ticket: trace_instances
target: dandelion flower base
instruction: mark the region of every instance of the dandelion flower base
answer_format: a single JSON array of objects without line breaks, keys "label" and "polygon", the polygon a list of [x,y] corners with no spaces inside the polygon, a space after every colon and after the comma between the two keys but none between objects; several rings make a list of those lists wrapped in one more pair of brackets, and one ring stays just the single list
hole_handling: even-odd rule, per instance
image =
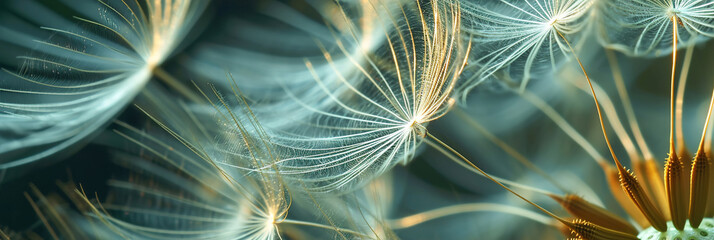
[{"label": "dandelion flower base", "polygon": [[683,231],[680,231],[675,228],[671,221],[667,222],[667,232],[661,232],[657,230],[652,227],[650,227],[640,232],[637,238],[644,240],[699,240],[714,239],[714,219],[710,218],[704,218],[702,222],[697,229],[693,229],[690,225],[688,220]]}]

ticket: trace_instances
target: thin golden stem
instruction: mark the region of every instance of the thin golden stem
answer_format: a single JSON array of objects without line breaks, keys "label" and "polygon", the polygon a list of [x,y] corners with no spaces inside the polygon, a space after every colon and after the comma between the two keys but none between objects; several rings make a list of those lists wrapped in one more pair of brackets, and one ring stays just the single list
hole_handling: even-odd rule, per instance
[{"label": "thin golden stem", "polygon": [[[708,128],[706,136],[704,142],[704,152],[711,154],[712,150],[712,137],[714,134],[714,124],[709,124],[709,128]],[[707,120],[707,124],[712,121],[710,118],[708,122]]]},{"label": "thin golden stem", "polygon": [[643,135],[637,120],[624,80],[615,52],[610,49],[606,49],[606,55],[612,71],[613,79],[623,106],[627,118],[631,129],[641,152],[644,162],[635,159],[631,159],[635,172],[645,180],[643,186],[646,190],[653,194],[655,199],[666,217],[669,218],[668,202],[664,188],[664,184],[661,175],[661,170],[658,164],[654,160],[654,156],[647,143]]},{"label": "thin golden stem", "polygon": [[548,181],[554,186],[563,192],[568,192],[566,188],[560,184],[553,178],[550,176],[515,149],[494,135],[485,128],[480,124],[473,118],[469,116],[462,110],[457,108],[454,112],[457,116],[463,120],[470,126],[474,128],[509,155],[515,159],[528,168],[535,172],[542,177]]},{"label": "thin golden stem", "polygon": [[442,147],[459,158],[453,160],[459,160],[467,164],[468,166],[477,171],[483,176],[495,183],[499,185],[499,186],[513,194],[527,203],[539,209],[539,210],[562,223],[569,223],[569,222],[557,216],[551,212],[545,209],[539,205],[529,200],[505,185],[498,180],[491,176],[480,168],[478,167],[458,152],[431,134],[427,132],[426,135],[432,140],[436,142],[436,144],[429,141],[425,141],[430,145],[438,149]]},{"label": "thin golden stem", "polygon": [[[622,122],[619,118],[616,110],[614,105],[612,101],[597,83],[592,83],[596,93],[601,96],[599,99],[606,114],[605,115],[609,122],[612,126],[615,133],[618,138],[623,145],[631,160],[632,161],[640,159],[640,155],[635,146],[634,143],[625,129]],[[586,92],[588,94],[592,94],[588,88],[583,85],[580,81],[569,81],[581,90]]]},{"label": "thin golden stem", "polygon": [[[457,157],[454,153],[437,144],[433,143],[427,139],[426,142],[431,146],[451,160],[463,167],[467,170],[477,174],[486,177],[482,173],[475,169],[469,164],[464,162],[461,158]],[[529,186],[495,176],[490,177],[508,186],[522,190],[531,192],[541,194],[545,196],[556,195],[556,194],[545,190]]]},{"label": "thin golden stem", "polygon": [[549,118],[570,137],[574,141],[579,145],[599,164],[606,164],[605,159],[595,148],[590,142],[586,139],[565,120],[562,116],[543,100],[537,96],[533,94],[528,91],[518,92],[520,96],[527,100],[545,114]]},{"label": "thin golden stem", "polygon": [[693,52],[695,44],[690,44],[687,48],[685,53],[685,57],[681,71],[679,79],[679,83],[677,88],[676,103],[676,108],[675,113],[676,117],[675,121],[676,125],[676,138],[678,147],[677,147],[680,151],[686,151],[686,145],[683,133],[682,115],[683,113],[683,101],[685,89],[692,60]]},{"label": "thin golden stem", "polygon": [[653,154],[647,144],[640,128],[626,87],[624,81],[621,70],[618,64],[616,56],[613,50],[609,49],[606,49],[606,54],[608,58],[613,75],[613,78],[625,111],[626,116],[636,141],[642,153],[643,157],[646,161],[650,161],[654,160]]},{"label": "thin golden stem", "polygon": [[553,221],[549,217],[521,208],[502,204],[488,203],[468,203],[466,204],[457,204],[430,210],[404,217],[395,219],[389,221],[389,225],[394,229],[399,229],[408,228],[436,219],[453,215],[474,212],[497,212],[515,215],[535,221],[549,226],[558,227],[559,225],[557,221]]},{"label": "thin golden stem", "polygon": [[[598,98],[602,104],[603,109],[608,120],[615,131],[616,135],[625,148],[631,161],[631,165],[636,175],[648,180],[642,183],[643,188],[648,195],[654,196],[657,203],[662,208],[667,209],[668,205],[662,182],[660,175],[661,171],[656,170],[652,171],[648,171],[651,166],[646,166],[649,164],[653,164],[653,161],[642,161],[638,151],[624,127],[618,116],[613,103],[608,96],[597,83],[593,82],[593,86],[597,94],[602,97]],[[573,83],[579,88],[589,94],[593,94],[582,84]],[[669,215],[669,211],[664,211],[665,216]]]},{"label": "thin golden stem", "polygon": [[603,118],[600,105],[592,83],[582,63],[572,47],[567,39],[559,32],[558,33],[562,39],[564,39],[566,43],[570,49],[580,67],[583,72],[586,79],[596,106],[596,108],[601,127],[606,143],[611,154],[619,170],[624,168],[617,157],[613,149],[608,137]]},{"label": "thin golden stem", "polygon": [[705,145],[707,141],[706,136],[710,134],[708,131],[709,129],[712,112],[712,109],[714,105],[714,89],[712,92],[712,96],[710,102],[710,104],[704,126],[702,131],[702,135],[698,149],[698,153],[699,151],[703,151],[706,149],[706,145]]},{"label": "thin golden stem", "polygon": [[285,219],[275,223],[276,224],[287,224],[298,225],[307,226],[332,230],[349,234],[361,237],[362,238],[371,238],[371,237],[355,231],[353,230],[335,227],[336,226],[332,226],[316,223],[303,221],[290,219]]},{"label": "thin golden stem", "polygon": [[[623,145],[630,159],[632,167],[636,175],[648,180],[642,183],[643,188],[648,195],[653,196],[660,207],[668,208],[666,197],[663,187],[662,182],[660,178],[660,171],[647,171],[649,170],[647,165],[653,163],[653,161],[647,161],[643,162],[641,156],[619,118],[614,105],[612,101],[597,83],[592,82],[595,91],[600,97],[598,99],[602,104],[603,109],[607,118],[620,141]],[[576,82],[572,82],[576,86],[589,94],[592,94],[585,84],[579,84]],[[664,212],[665,216],[669,215],[668,211]]]},{"label": "thin golden stem", "polygon": [[672,16],[673,28],[673,41],[672,64],[671,76],[670,97],[670,154],[675,154],[676,148],[675,150],[674,129],[674,124],[675,118],[674,120],[675,114],[674,115],[675,107],[675,83],[676,71],[677,49],[677,22],[676,16]]}]

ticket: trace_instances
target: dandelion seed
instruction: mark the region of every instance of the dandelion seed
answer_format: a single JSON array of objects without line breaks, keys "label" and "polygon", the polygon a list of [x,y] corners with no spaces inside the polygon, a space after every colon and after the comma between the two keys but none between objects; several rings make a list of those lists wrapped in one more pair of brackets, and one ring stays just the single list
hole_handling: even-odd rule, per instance
[{"label": "dandelion seed", "polygon": [[676,25],[680,25],[680,29],[676,34],[680,37],[676,47],[681,48],[714,37],[714,1],[708,0],[660,0],[656,1],[642,0],[616,0],[614,1],[602,1],[601,8],[602,15],[599,32],[601,41],[606,47],[618,50],[634,56],[663,56],[671,53],[672,37],[672,17],[677,17]]},{"label": "dandelion seed", "polygon": [[[0,73],[0,132],[2,136],[0,140],[0,169],[12,168],[37,161],[83,143],[94,133],[104,126],[127,105],[153,75],[167,76],[158,66],[169,57],[187,35],[208,2],[184,0],[168,1],[133,1],[119,0],[99,1],[87,0],[82,2],[65,1],[54,6],[77,14],[72,22],[53,10],[35,1],[16,1],[9,4],[19,16],[7,15],[8,23],[0,28],[4,33],[0,38],[7,48],[35,49],[30,55],[16,57],[23,63],[17,71],[4,68]],[[38,40],[44,33],[30,30],[33,24],[40,25],[44,32],[52,35],[48,40]],[[14,29],[9,26],[20,26],[26,29]],[[21,22],[23,18],[32,23]]]},{"label": "dandelion seed", "polygon": [[[377,15],[379,23],[392,30],[384,31],[387,45],[373,53],[364,53],[369,57],[364,64],[354,62],[360,81],[355,83],[337,69],[333,69],[340,82],[335,86],[328,85],[315,70],[314,65],[308,61],[307,65],[324,97],[320,102],[329,102],[329,107],[317,106],[294,95],[294,101],[301,105],[300,110],[311,112],[310,116],[304,119],[287,117],[294,122],[291,129],[274,131],[273,138],[287,157],[277,162],[283,176],[290,179],[296,179],[305,184],[308,190],[316,192],[349,191],[388,170],[398,163],[408,163],[426,133],[425,124],[442,116],[454,102],[451,95],[459,74],[463,68],[468,48],[460,45],[459,36],[460,13],[458,6],[445,2],[435,1],[427,5],[411,2],[391,8],[398,10],[385,16]],[[378,9],[393,5],[384,1],[366,2],[371,9]],[[326,54],[325,58],[330,66],[335,67],[330,54]],[[340,49],[351,59],[355,59],[344,49]]]},{"label": "dandelion seed", "polygon": [[470,75],[461,83],[462,99],[473,88],[485,80],[493,76],[519,83],[522,91],[531,79],[553,70],[563,59],[568,57],[568,48],[558,34],[559,32],[574,40],[578,34],[586,30],[589,9],[592,1],[580,0],[535,0],[513,1],[500,0],[490,2],[468,1],[462,2],[463,8],[464,23],[462,29],[466,38],[473,42],[474,50],[469,61],[470,65],[467,69]]}]

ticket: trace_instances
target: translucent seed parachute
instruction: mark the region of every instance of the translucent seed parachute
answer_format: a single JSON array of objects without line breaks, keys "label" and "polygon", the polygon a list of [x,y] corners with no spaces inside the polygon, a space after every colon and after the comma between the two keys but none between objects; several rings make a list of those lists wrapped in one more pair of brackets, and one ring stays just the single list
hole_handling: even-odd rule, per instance
[{"label": "translucent seed parachute", "polygon": [[[306,64],[313,75],[316,87],[324,92],[324,99],[316,103],[329,102],[329,107],[316,106],[296,96],[293,100],[300,105],[300,110],[312,113],[307,118],[292,118],[289,114],[284,117],[294,123],[290,129],[275,131],[273,135],[274,142],[280,146],[286,157],[277,162],[284,177],[294,179],[307,185],[307,189],[316,192],[348,191],[385,172],[398,163],[406,163],[412,158],[426,132],[425,126],[429,122],[442,116],[454,102],[451,95],[465,63],[465,57],[469,50],[468,45],[462,45],[459,34],[460,10],[458,5],[437,0],[425,6],[415,0],[393,6],[394,2],[376,1],[367,3],[373,10],[388,7],[397,11],[377,16],[378,23],[387,26],[385,31],[386,45],[370,54],[364,63],[354,62],[359,82],[347,81],[351,78],[338,71],[334,72],[341,84],[328,85],[315,70],[311,61]],[[324,57],[331,63],[330,54]]]},{"label": "translucent seed parachute", "polygon": [[603,16],[599,24],[598,32],[602,43],[607,47],[619,50],[631,55],[640,56],[663,56],[672,53],[672,17],[677,16],[676,24],[680,25],[678,33],[679,40],[676,44],[679,48],[714,37],[714,1],[708,0],[659,0],[655,1],[645,0],[615,0],[613,1],[602,1],[599,5]]},{"label": "translucent seed parachute", "polygon": [[473,42],[474,47],[469,60],[470,65],[468,69],[469,73],[462,84],[463,98],[473,88],[483,81],[493,77],[498,72],[503,72],[495,77],[513,84],[520,84],[520,90],[526,89],[529,79],[539,77],[555,69],[563,59],[567,59],[569,50],[562,38],[557,34],[559,32],[569,37],[571,41],[575,41],[577,35],[587,30],[588,16],[591,1],[583,0],[534,0],[512,1],[501,0],[497,1],[466,1],[462,2],[464,19],[462,36]]},{"label": "translucent seed parachute", "polygon": [[[0,29],[5,33],[0,36],[5,48],[33,49],[29,54],[16,57],[18,65],[11,64],[10,56],[3,56],[3,60],[10,61],[0,72],[0,160],[0,170],[23,165],[57,154],[66,149],[83,145],[91,135],[105,126],[126,106],[151,78],[156,68],[173,53],[187,35],[209,1],[174,0],[166,1],[113,0],[105,1],[87,0],[81,1],[66,1],[56,2],[65,12],[75,13],[71,16],[54,12],[55,9],[43,5],[38,1],[12,1],[8,4],[17,15],[5,14]],[[25,31],[26,27],[38,30]]]}]

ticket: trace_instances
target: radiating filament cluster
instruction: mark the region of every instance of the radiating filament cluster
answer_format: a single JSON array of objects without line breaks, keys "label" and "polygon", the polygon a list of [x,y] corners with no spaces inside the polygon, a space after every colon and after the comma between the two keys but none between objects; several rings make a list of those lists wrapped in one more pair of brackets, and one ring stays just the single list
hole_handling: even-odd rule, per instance
[{"label": "radiating filament cluster", "polygon": [[175,0],[6,0],[0,6],[0,239],[537,239],[672,239],[714,239],[714,168],[711,156],[714,123],[710,125],[714,99],[713,70],[714,0],[267,0],[263,1]]}]

